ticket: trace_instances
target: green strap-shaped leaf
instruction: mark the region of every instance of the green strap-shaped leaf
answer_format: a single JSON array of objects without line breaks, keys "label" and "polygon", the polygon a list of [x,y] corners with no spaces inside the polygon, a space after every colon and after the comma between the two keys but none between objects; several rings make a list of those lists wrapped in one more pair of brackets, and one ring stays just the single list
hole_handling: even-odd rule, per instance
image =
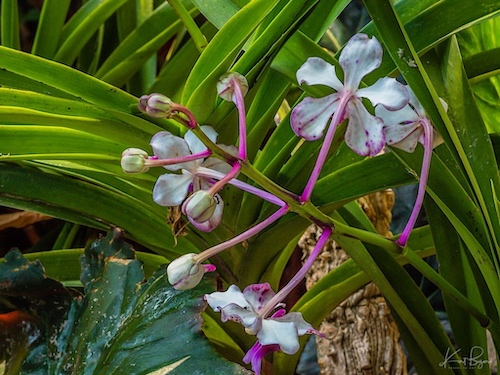
[{"label": "green strap-shaped leaf", "polygon": [[216,97],[216,82],[222,74],[226,73],[237,54],[247,39],[266,15],[276,4],[278,0],[256,0],[243,7],[238,13],[229,20],[221,30],[217,33],[201,55],[191,72],[186,83],[182,97],[182,101],[195,115],[200,123],[204,122],[214,109]]},{"label": "green strap-shaped leaf", "polygon": [[54,60],[70,65],[72,64],[86,43],[110,16],[128,0],[90,0],[83,5],[71,18],[66,24],[63,29],[60,38],[60,44],[54,56]]},{"label": "green strap-shaped leaf", "polygon": [[[131,106],[136,107],[137,99],[131,95],[114,87],[68,66],[38,57],[0,46],[0,68],[9,73],[22,77],[21,79],[27,79],[27,84],[29,81],[40,82],[48,86],[45,92],[50,92],[51,87],[68,94],[68,97],[79,98],[104,108],[110,108],[126,112],[130,112]],[[0,75],[0,83],[3,83],[3,79]]]},{"label": "green strap-shaped leaf", "polygon": [[33,44],[32,51],[33,54],[47,58],[52,58],[54,55],[58,46],[61,33],[71,1],[69,0],[44,0]]}]

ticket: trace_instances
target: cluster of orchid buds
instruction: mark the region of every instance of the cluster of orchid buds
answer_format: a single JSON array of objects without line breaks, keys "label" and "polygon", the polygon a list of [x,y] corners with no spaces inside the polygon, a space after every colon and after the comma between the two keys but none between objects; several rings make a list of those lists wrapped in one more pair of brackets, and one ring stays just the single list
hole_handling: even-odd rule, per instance
[{"label": "cluster of orchid buds", "polygon": [[[377,39],[360,33],[351,38],[339,56],[339,64],[344,74],[344,83],[337,77],[334,66],[320,58],[309,58],[297,72],[297,83],[311,85],[322,84],[336,91],[322,98],[305,97],[291,112],[290,123],[296,135],[308,141],[323,140],[314,168],[300,196],[289,192],[288,197],[294,199],[294,204],[268,191],[237,179],[243,165],[247,164],[246,119],[244,97],[248,89],[247,80],[236,72],[225,74],[216,85],[220,98],[234,103],[239,115],[239,147],[216,144],[218,134],[211,126],[198,125],[194,116],[188,109],[158,93],[140,97],[139,110],[153,117],[175,118],[189,128],[183,138],[162,130],[151,139],[152,157],[144,150],[131,148],[123,151],[121,166],[126,173],[145,173],[152,167],[163,166],[168,172],[159,177],[153,189],[153,201],[164,206],[179,206],[192,225],[199,230],[209,232],[218,226],[223,216],[224,202],[219,192],[228,184],[261,198],[277,206],[277,210],[270,216],[233,238],[197,254],[186,254],[171,262],[167,269],[169,282],[177,289],[182,290],[195,287],[206,272],[214,271],[216,266],[203,263],[214,255],[248,239],[261,231],[289,212],[310,201],[313,190],[325,162],[337,128],[343,121],[348,120],[344,138],[347,145],[361,156],[376,156],[387,144],[412,153],[419,141],[425,148],[417,198],[411,217],[397,242],[401,247],[405,246],[422,204],[429,170],[433,143],[433,128],[423,109],[411,90],[392,78],[382,78],[370,87],[359,88],[363,77],[380,66],[382,59],[382,48]],[[234,284],[225,291],[206,295],[205,299],[215,312],[221,312],[222,321],[232,320],[241,323],[248,334],[257,336],[257,341],[244,358],[244,363],[250,363],[255,373],[260,375],[262,358],[268,353],[280,350],[288,354],[295,354],[299,349],[298,336],[318,332],[297,312],[286,313],[282,301],[303,278],[331,235],[334,227],[329,223],[322,223],[322,234],[310,256],[291,281],[276,294],[267,283],[249,285],[242,291]],[[362,99],[368,99],[375,109],[375,114],[369,113]]]}]

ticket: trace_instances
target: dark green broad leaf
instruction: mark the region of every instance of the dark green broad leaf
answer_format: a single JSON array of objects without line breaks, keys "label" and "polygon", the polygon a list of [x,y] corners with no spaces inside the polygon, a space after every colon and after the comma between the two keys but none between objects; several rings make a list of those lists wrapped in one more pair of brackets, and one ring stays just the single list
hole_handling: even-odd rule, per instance
[{"label": "dark green broad leaf", "polygon": [[[89,244],[81,258],[82,271],[81,278],[85,294],[73,294],[56,281],[47,278],[40,263],[26,261],[19,252],[11,252],[4,263],[0,265],[0,303],[7,297],[25,301],[24,305],[4,304],[4,308],[17,309],[17,314],[10,319],[12,324],[3,323],[7,329],[3,329],[1,335],[5,335],[10,331],[19,332],[20,320],[28,321],[37,328],[25,332],[30,338],[21,337],[4,349],[0,356],[6,359],[6,373],[27,374],[160,374],[247,374],[247,370],[218,356],[201,331],[201,313],[206,306],[201,296],[214,290],[214,280],[204,280],[198,287],[188,291],[178,291],[172,288],[168,282],[164,268],[160,268],[149,280],[145,280],[141,262],[135,258],[135,251],[123,241],[123,231],[114,228],[107,236]],[[68,303],[62,304],[57,302],[63,300]],[[44,299],[52,303],[42,303]]]}]

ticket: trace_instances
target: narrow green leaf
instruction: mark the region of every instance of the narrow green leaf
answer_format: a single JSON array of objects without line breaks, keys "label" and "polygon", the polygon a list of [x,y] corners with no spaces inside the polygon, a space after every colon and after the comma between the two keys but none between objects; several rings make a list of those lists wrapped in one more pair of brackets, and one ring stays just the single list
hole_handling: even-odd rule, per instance
[{"label": "narrow green leaf", "polygon": [[20,48],[20,31],[19,18],[18,1],[14,0],[5,0],[2,1],[0,10],[1,14],[0,26],[1,34],[1,43],[3,46],[19,50]]},{"label": "narrow green leaf", "polygon": [[33,44],[32,51],[33,54],[47,58],[52,58],[54,55],[58,46],[61,33],[71,1],[69,0],[44,0]]},{"label": "narrow green leaf", "polygon": [[201,55],[191,72],[185,86],[182,98],[182,102],[193,112],[200,123],[203,123],[213,111],[215,107],[216,95],[216,83],[220,76],[226,72],[239,51],[247,39],[265,16],[275,5],[277,0],[270,1],[256,0],[243,7],[214,37],[210,43]]},{"label": "narrow green leaf", "polygon": [[125,3],[130,0],[89,0],[77,11],[65,25],[60,36],[60,45],[54,57],[54,60],[70,65],[72,64],[84,46],[92,36],[111,15]]}]

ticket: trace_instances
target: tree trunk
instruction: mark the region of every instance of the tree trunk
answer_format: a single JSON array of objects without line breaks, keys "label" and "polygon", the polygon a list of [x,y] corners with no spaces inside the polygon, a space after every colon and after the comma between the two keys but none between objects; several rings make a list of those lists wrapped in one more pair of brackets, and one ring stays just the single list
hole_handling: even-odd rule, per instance
[{"label": "tree trunk", "polygon": [[[399,343],[400,339],[399,332],[390,312],[388,305],[375,284],[371,283],[356,292],[340,304],[323,322],[320,329],[326,338],[317,337],[318,361],[322,374],[328,375],[343,374],[349,375],[370,374],[407,374],[406,365],[406,358]],[[394,204],[394,195],[391,189],[361,198],[359,202],[379,233],[390,236],[389,227],[391,219],[391,210]],[[323,276],[343,262],[348,258],[347,254],[334,242],[330,240],[322,254],[317,259],[306,280],[307,290]],[[305,252],[310,253],[320,235],[317,227],[311,225],[298,244]]]}]

